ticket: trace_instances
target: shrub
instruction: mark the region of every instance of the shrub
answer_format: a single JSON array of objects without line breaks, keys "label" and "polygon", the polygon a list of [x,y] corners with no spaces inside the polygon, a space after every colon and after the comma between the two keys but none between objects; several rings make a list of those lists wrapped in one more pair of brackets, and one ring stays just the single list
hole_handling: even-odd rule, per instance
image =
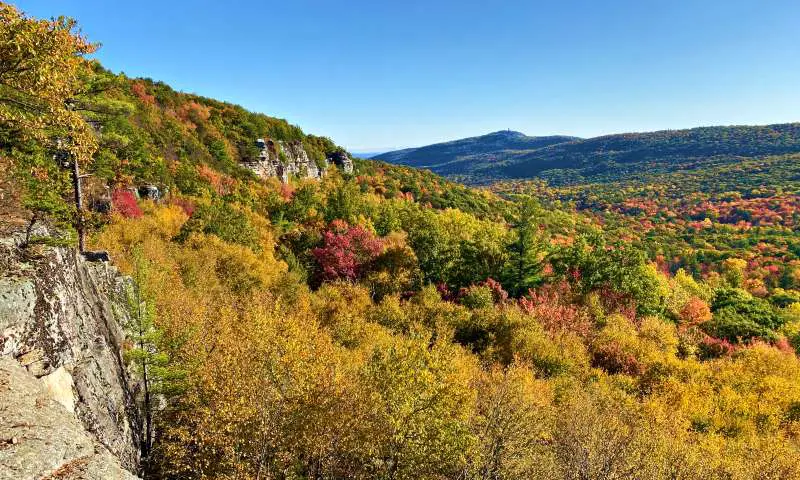
[{"label": "shrub", "polygon": [[703,359],[720,358],[718,357],[728,356],[735,351],[735,345],[724,339],[719,339],[707,336],[697,345],[697,354],[698,358]]},{"label": "shrub", "polygon": [[460,300],[461,304],[471,309],[490,308],[494,303],[494,299],[492,291],[488,286],[476,285],[463,290]]},{"label": "shrub", "polygon": [[126,218],[138,218],[142,217],[143,213],[137,203],[134,193],[126,189],[116,189],[112,195],[112,203],[114,210]]}]

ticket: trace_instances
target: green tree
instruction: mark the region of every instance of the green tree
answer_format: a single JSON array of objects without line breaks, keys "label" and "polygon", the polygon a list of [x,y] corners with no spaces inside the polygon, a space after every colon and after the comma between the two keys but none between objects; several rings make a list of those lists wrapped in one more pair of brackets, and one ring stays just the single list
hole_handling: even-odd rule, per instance
[{"label": "green tree", "polygon": [[504,268],[501,282],[511,295],[517,297],[525,294],[528,290],[537,286],[543,281],[543,260],[546,255],[546,243],[543,237],[537,221],[541,208],[538,202],[531,198],[527,198],[520,206],[519,218],[514,225],[513,232],[514,237],[509,246],[510,257]]},{"label": "green tree", "polygon": [[347,181],[340,185],[332,192],[328,195],[325,211],[325,217],[328,222],[338,219],[344,220],[351,224],[356,223],[357,217],[362,209],[362,196],[357,184],[353,181]]},{"label": "green tree", "polygon": [[142,388],[140,403],[140,409],[143,414],[142,438],[140,448],[144,466],[149,462],[154,439],[154,421],[156,396],[174,393],[182,376],[179,371],[171,365],[170,357],[162,347],[164,341],[163,332],[156,324],[155,295],[147,288],[150,266],[139,248],[135,248],[132,255],[134,270],[133,282],[128,284],[126,291],[129,314],[129,321],[126,327],[126,333],[132,347],[125,351],[125,358],[139,376]]},{"label": "green tree", "polygon": [[[80,192],[80,178],[79,165],[90,161],[98,145],[92,129],[76,109],[76,98],[81,92],[81,76],[90,71],[90,63],[84,58],[97,48],[75,31],[77,22],[65,17],[49,20],[37,20],[24,15],[11,5],[0,2],[0,99],[0,133],[6,146],[34,145],[61,152],[63,156],[57,160],[71,166],[75,201],[76,225],[79,235],[79,248],[83,247],[83,216]],[[58,205],[58,194],[64,191],[64,176],[43,165],[48,155],[39,153],[17,157],[19,174],[27,179],[24,186],[35,189],[27,192],[25,204],[32,210],[31,227],[41,215],[63,215],[70,210]]]},{"label": "green tree", "polygon": [[664,301],[668,291],[655,270],[647,262],[646,254],[641,250],[622,242],[607,243],[605,238],[600,233],[595,232],[579,236],[570,246],[560,248],[549,257],[555,273],[574,282],[581,293],[586,294],[601,289],[606,289],[624,296],[635,303],[638,312],[643,315],[661,314],[664,307]]}]

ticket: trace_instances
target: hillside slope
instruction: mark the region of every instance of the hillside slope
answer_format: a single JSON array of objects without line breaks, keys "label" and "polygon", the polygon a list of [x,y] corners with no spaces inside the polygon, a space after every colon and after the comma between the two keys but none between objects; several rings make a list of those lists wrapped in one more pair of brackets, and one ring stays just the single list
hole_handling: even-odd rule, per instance
[{"label": "hillside slope", "polygon": [[442,175],[461,174],[468,172],[482,165],[472,165],[474,155],[485,154],[491,154],[493,159],[501,159],[512,155],[517,151],[528,151],[578,139],[576,137],[556,136],[531,137],[518,132],[508,130],[495,132],[484,135],[420,147],[400,150],[376,155],[373,159],[391,163],[429,169],[434,172]]},{"label": "hillside slope", "polygon": [[114,75],[96,64],[92,82],[107,85],[107,89],[93,98],[87,98],[84,102],[102,105],[101,113],[92,116],[102,130],[100,150],[95,157],[101,175],[107,179],[135,177],[168,186],[181,182],[181,167],[204,164],[225,174],[238,178],[253,177],[242,167],[266,157],[266,147],[273,149],[272,156],[275,163],[281,162],[290,168],[295,160],[311,167],[326,168],[329,159],[344,151],[327,138],[305,134],[301,129],[282,119],[248,111],[240,106],[174,90],[165,84],[147,79],[131,79],[121,75]]},{"label": "hillside slope", "polygon": [[[640,172],[671,171],[700,168],[711,161],[738,162],[740,157],[753,157],[800,152],[800,123],[759,126],[706,127],[674,131],[670,130],[645,133],[633,133],[605,136],[552,146],[511,156],[497,172],[507,178],[543,177],[554,183],[574,183],[576,178],[582,177],[586,180],[605,181]],[[480,170],[488,173],[494,170],[487,162],[482,162],[485,166]]]},{"label": "hillside slope", "polygon": [[615,181],[638,173],[668,172],[701,168],[710,164],[736,163],[745,158],[800,152],[800,122],[762,126],[726,126],[610,135],[586,139],[578,139],[567,137],[522,137],[526,139],[559,140],[538,144],[534,141],[510,142],[474,141],[498,135],[494,134],[414,149],[386,153],[375,158],[390,162],[411,165],[474,184],[485,183],[500,179],[544,178],[554,185]]},{"label": "hillside slope", "polygon": [[[672,182],[690,190],[663,201],[671,185],[659,180],[641,185],[587,184],[585,201],[577,187],[547,188],[541,181],[513,183],[503,196],[449,182],[431,172],[373,161],[355,161],[353,172],[335,168],[313,177],[298,170],[280,179],[243,166],[256,153],[267,162],[305,163],[341,152],[331,141],[307,135],[285,122],[221,102],[176,92],[160,83],[116,76],[83,62],[83,39],[70,37],[71,22],[21,19],[0,2],[0,12],[27,35],[6,34],[1,56],[19,55],[16,85],[27,86],[25,106],[43,103],[59,116],[19,110],[19,103],[0,97],[0,154],[12,167],[0,173],[0,223],[10,211],[14,243],[0,250],[0,350],[11,358],[0,360],[0,475],[19,465],[12,478],[107,479],[125,476],[104,449],[139,462],[145,479],[409,479],[548,478],[800,480],[800,243],[796,234],[800,216],[792,157],[735,165],[755,172],[744,185],[738,171],[721,167],[706,176]],[[86,232],[94,261],[88,266],[63,228],[33,229],[36,217]],[[693,192],[694,185],[721,181],[743,191]],[[35,376],[54,386],[61,406],[47,399]],[[74,66],[74,75],[47,75],[65,64]],[[137,407],[125,428],[126,397]],[[83,194],[69,180],[86,176]],[[101,259],[110,257],[125,279]]]}]

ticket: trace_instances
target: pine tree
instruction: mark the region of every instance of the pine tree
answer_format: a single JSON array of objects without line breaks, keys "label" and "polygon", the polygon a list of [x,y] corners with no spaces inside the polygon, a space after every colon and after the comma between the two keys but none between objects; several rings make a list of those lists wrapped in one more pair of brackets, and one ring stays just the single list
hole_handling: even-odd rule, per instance
[{"label": "pine tree", "polygon": [[542,238],[538,223],[536,222],[539,205],[535,200],[529,199],[521,205],[519,218],[514,227],[516,237],[509,247],[511,254],[510,258],[503,273],[502,283],[511,295],[516,297],[524,294],[530,289],[539,285],[542,280],[543,260],[546,250],[546,244]]},{"label": "pine tree", "polygon": [[146,467],[152,449],[154,438],[153,420],[156,409],[156,396],[169,394],[175,391],[182,376],[179,370],[171,365],[169,355],[161,348],[163,341],[163,331],[156,326],[157,313],[154,304],[154,296],[147,287],[150,266],[138,247],[133,254],[134,282],[128,285],[127,296],[130,318],[126,333],[132,345],[125,353],[126,360],[140,377],[142,388],[140,409],[143,414],[143,434],[140,446],[143,463]]}]

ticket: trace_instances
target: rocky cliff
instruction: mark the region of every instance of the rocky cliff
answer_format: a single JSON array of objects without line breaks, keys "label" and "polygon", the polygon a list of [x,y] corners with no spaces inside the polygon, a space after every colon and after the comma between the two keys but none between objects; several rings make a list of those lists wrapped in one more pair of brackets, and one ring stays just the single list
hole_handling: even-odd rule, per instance
[{"label": "rocky cliff", "polygon": [[348,174],[352,174],[354,170],[354,166],[351,158],[342,150],[337,150],[327,156],[327,161],[333,164],[342,169],[344,173]]},{"label": "rocky cliff", "polygon": [[301,142],[297,141],[288,142],[259,139],[255,142],[260,151],[258,158],[242,162],[243,166],[251,170],[262,178],[279,178],[284,184],[292,177],[318,179],[322,178],[332,162],[346,173],[353,173],[353,162],[344,152],[335,152],[319,163],[310,159]]},{"label": "rocky cliff", "polygon": [[0,238],[0,479],[79,478],[136,478],[127,471],[136,471],[139,463],[139,417],[133,395],[136,386],[127,372],[121,353],[124,340],[123,326],[128,320],[124,292],[126,279],[107,263],[89,262],[70,248],[38,246],[19,249],[20,236]]}]

